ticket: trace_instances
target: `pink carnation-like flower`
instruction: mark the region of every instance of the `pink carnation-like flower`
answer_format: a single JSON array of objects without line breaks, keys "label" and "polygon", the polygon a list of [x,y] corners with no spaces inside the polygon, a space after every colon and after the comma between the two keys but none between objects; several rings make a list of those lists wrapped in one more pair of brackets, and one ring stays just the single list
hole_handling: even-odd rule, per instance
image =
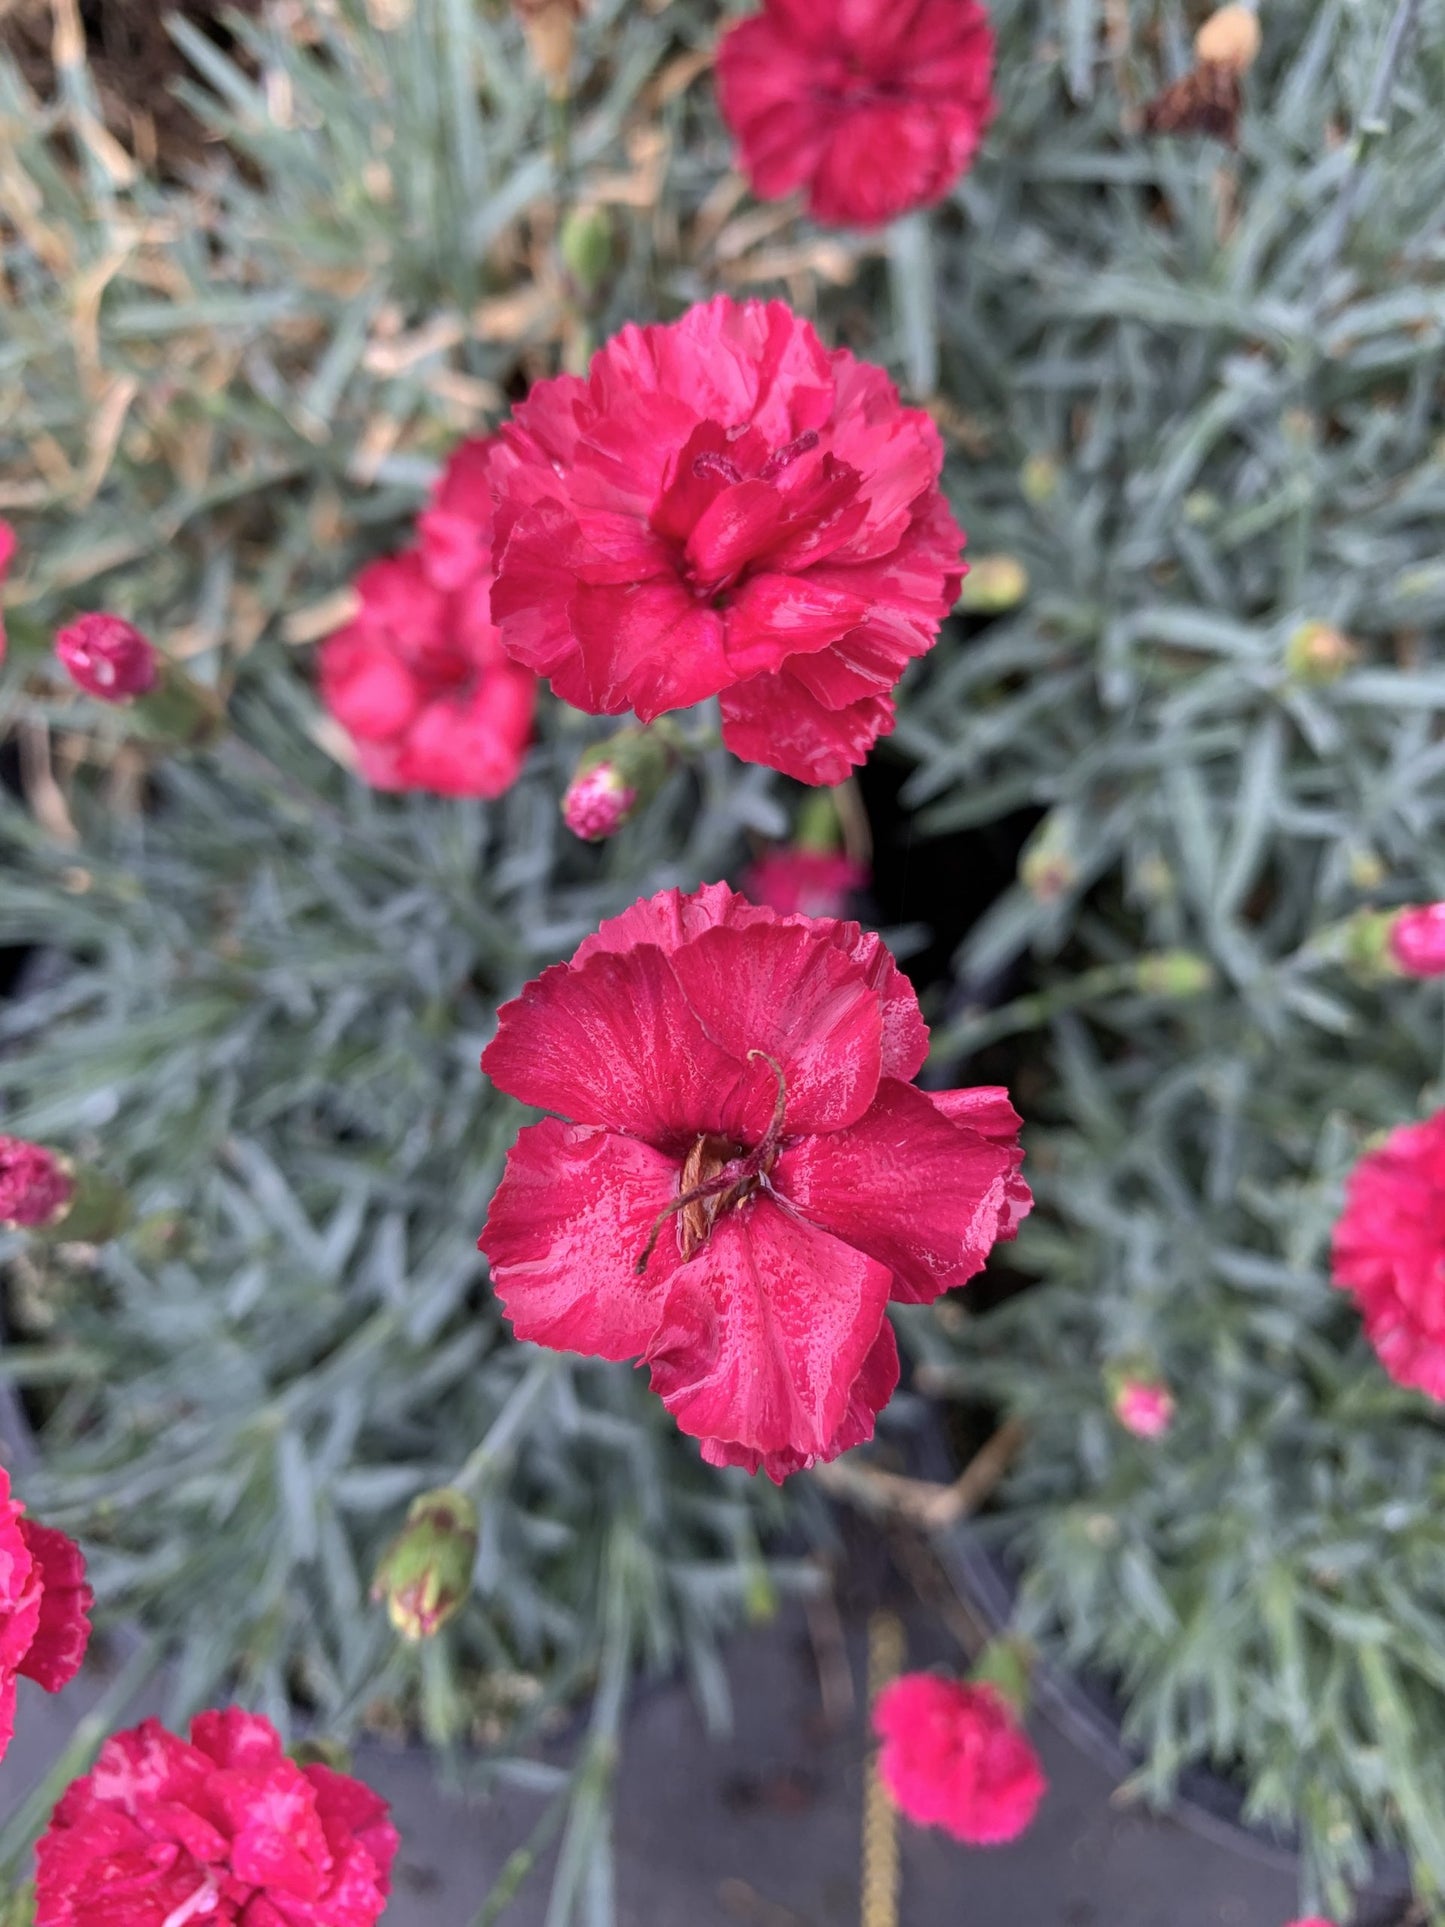
[{"label": "pink carnation-like flower", "polygon": [[290,1927],[370,1927],[384,1912],[398,1839],[384,1801],[358,1780],[316,1763],[302,1768],[285,1756],[279,1735],[267,1719],[232,1708],[197,1715],[187,1743],[153,1720],[117,1734],[104,1745],[92,1772],[74,1782],[63,1795],[37,1848],[36,1927]]},{"label": "pink carnation-like flower", "polygon": [[1404,974],[1421,978],[1432,978],[1445,975],[1445,901],[1426,905],[1409,907],[1400,911],[1389,928],[1389,947],[1394,960]]},{"label": "pink carnation-like flower", "polygon": [[1333,1230],[1333,1283],[1353,1293],[1383,1367],[1398,1383],[1419,1388],[1437,1400],[1445,1400],[1445,1110],[1422,1122],[1396,1128],[1379,1148],[1362,1157],[1349,1178],[1344,1209]]},{"label": "pink carnation-like flower", "polygon": [[776,916],[715,883],[690,896],[667,891],[604,923],[567,964],[552,967],[503,1009],[482,1066],[500,1088],[554,1115],[521,1131],[480,1241],[517,1337],[602,1358],[645,1360],[656,1392],[708,1462],[784,1476],[866,1440],[898,1380],[898,1359],[887,1302],[928,1302],[978,1272],[997,1238],[1011,1238],[1032,1200],[1019,1174],[1018,1117],[1000,1088],[924,1093],[910,1083],[926,1057],[928,1034],[912,990],[879,940],[850,923]]},{"label": "pink carnation-like flower", "polygon": [[1172,1425],[1175,1409],[1175,1401],[1169,1388],[1163,1383],[1129,1378],[1120,1383],[1113,1400],[1113,1411],[1123,1428],[1140,1437],[1154,1439],[1164,1436]]},{"label": "pink carnation-like flower", "polygon": [[74,1181],[52,1150],[16,1137],[0,1135],[0,1224],[28,1228],[53,1224],[69,1205],[74,1194]]},{"label": "pink carnation-like flower", "polygon": [[1289,1927],[1335,1927],[1333,1923],[1321,1917],[1310,1917],[1289,1923]]},{"label": "pink carnation-like flower", "polygon": [[507,658],[491,615],[492,507],[488,471],[495,444],[471,440],[456,451],[419,523],[419,546],[366,567],[356,580],[361,606],[353,621],[322,645],[318,661],[322,701],[356,742],[362,774],[376,788],[495,798],[517,779],[531,733],[536,697],[536,678]]},{"label": "pink carnation-like flower", "polygon": [[956,1682],[924,1672],[901,1676],[880,1694],[874,1709],[874,1727],[883,1742],[877,1765],[883,1784],[903,1814],[918,1825],[940,1826],[961,1842],[976,1845],[1000,1844],[1014,1839],[1028,1827],[1048,1786],[1038,1756],[1005,1697],[993,1685]]},{"label": "pink carnation-like flower", "polygon": [[867,868],[840,852],[825,852],[793,847],[771,850],[756,861],[744,875],[743,890],[750,900],[784,915],[800,913],[811,917],[838,917],[847,909],[850,898],[870,882]]},{"label": "pink carnation-like flower", "polygon": [[817,785],[840,782],[895,720],[891,693],[909,660],[929,650],[962,582],[961,536],[938,485],[944,450],[926,414],[903,408],[888,377],[844,351],[826,352],[812,327],[780,303],[735,303],[721,296],[666,326],[626,327],[594,357],[587,380],[568,375],[537,384],[499,436],[505,451],[493,464],[498,573],[491,604],[507,649],[573,705],[595,715],[634,711],[645,721],[719,695],[725,744],[738,756]]},{"label": "pink carnation-like flower", "polygon": [[25,1518],[23,1504],[11,1497],[8,1473],[0,1466],[0,1757],[4,1756],[14,1732],[18,1675],[34,1680],[50,1693],[56,1693],[75,1676],[85,1655],[90,1635],[91,1588],[85,1583],[85,1560],[75,1542],[62,1532]]},{"label": "pink carnation-like flower", "polygon": [[599,841],[614,835],[626,822],[637,800],[637,790],[625,782],[611,765],[603,763],[577,775],[567,789],[562,804],[564,821],[572,832],[584,841]]},{"label": "pink carnation-like flower", "polygon": [[[4,519],[0,517],[0,587],[4,584],[17,547],[17,540],[13,527]],[[3,613],[0,609],[0,664],[5,660],[7,641]]]},{"label": "pink carnation-like flower", "polygon": [[719,46],[716,71],[720,110],[735,138],[740,164],[758,197],[775,200],[802,188],[814,219],[832,225],[872,227],[941,198],[971,164],[994,109],[991,87],[995,46],[987,14],[974,0],[765,0],[762,11],[729,29]]},{"label": "pink carnation-like flower", "polygon": [[126,620],[108,613],[88,613],[57,633],[54,652],[73,681],[86,693],[104,702],[119,703],[150,692],[158,678],[157,650],[143,634]]}]

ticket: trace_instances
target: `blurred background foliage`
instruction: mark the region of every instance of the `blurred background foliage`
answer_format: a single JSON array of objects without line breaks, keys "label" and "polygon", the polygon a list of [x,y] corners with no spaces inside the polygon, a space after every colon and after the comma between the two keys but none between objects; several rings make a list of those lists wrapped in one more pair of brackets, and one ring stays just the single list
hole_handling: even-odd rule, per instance
[{"label": "blurred background foliage", "polygon": [[[0,1115],[98,1162],[133,1191],[137,1228],[103,1252],[9,1244],[9,1373],[44,1426],[33,1508],[85,1537],[103,1598],[174,1651],[174,1713],[232,1687],[275,1716],[345,1734],[367,1719],[489,1749],[465,1769],[484,1779],[601,1680],[561,1868],[557,1918],[609,1919],[604,1786],[629,1669],[684,1657],[720,1717],[719,1634],[817,1570],[793,1550],[827,1535],[815,1491],[705,1473],[633,1374],[518,1349],[501,1328],[472,1242],[520,1115],[475,1069],[497,1002],[634,896],[739,870],[753,837],[784,834],[798,795],[775,775],[702,751],[615,843],[584,849],[562,831],[555,803],[594,726],[548,702],[524,779],[495,806],[368,794],[310,690],[309,646],[344,619],[357,564],[397,545],[448,447],[630,318],[665,317],[714,290],[778,295],[927,395],[972,553],[1023,565],[1022,599],[962,617],[909,679],[874,781],[901,796],[919,866],[877,883],[891,921],[951,931],[978,896],[971,855],[1032,824],[1016,873],[927,992],[940,1081],[1008,1077],[1026,1114],[1039,1208],[1009,1260],[1015,1284],[905,1327],[927,1385],[1024,1416],[1030,1439],[998,1507],[1032,1637],[1121,1681],[1150,1794],[1202,1759],[1244,1782],[1253,1812],[1301,1827],[1312,1904],[1384,1846],[1406,1845],[1426,1896],[1445,1887],[1445,1446],[1427,1404],[1384,1379],[1323,1265],[1342,1174],[1371,1134],[1443,1101],[1441,992],[1361,971],[1340,928],[1359,910],[1445,895],[1441,518],[1445,23],[1424,7],[1382,107],[1376,87],[1397,9],[1383,0],[1266,0],[1236,145],[1143,133],[1144,105],[1185,69],[1201,9],[1170,0],[999,0],[999,112],[978,167],[930,219],[879,237],[825,232],[745,194],[713,107],[707,67],[722,9],[703,0],[599,0],[582,26],[566,139],[507,8],[481,0],[281,0],[106,40],[75,0],[0,0],[0,509],[20,531],[1,693],[16,795],[0,806],[0,943],[43,950],[0,1018]],[[44,659],[53,625],[93,605],[133,618],[229,700],[230,736],[192,760],[158,759],[62,686]],[[483,1507],[476,1598],[447,1634],[411,1655],[364,1600],[372,1562],[412,1496],[472,1460]],[[1178,1423],[1147,1447],[1109,1418],[1107,1372],[1139,1359],[1176,1386]]]}]

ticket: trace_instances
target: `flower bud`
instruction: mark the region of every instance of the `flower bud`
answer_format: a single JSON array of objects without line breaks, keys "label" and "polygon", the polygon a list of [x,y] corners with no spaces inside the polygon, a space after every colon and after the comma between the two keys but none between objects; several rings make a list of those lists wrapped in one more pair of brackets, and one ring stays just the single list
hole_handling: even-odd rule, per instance
[{"label": "flower bud", "polygon": [[676,756],[676,734],[662,722],[647,728],[626,729],[585,753],[562,799],[561,810],[568,828],[583,841],[601,841],[617,833],[659,790]]},{"label": "flower bud", "polygon": [[49,1228],[58,1224],[67,1216],[76,1192],[75,1180],[66,1162],[50,1149],[12,1136],[0,1136],[0,1224],[8,1228]]},{"label": "flower bud", "polygon": [[1405,907],[1392,918],[1388,933],[1388,948],[1393,961],[1405,975],[1418,978],[1445,977],[1445,901],[1431,904]]},{"label": "flower bud", "polygon": [[1329,624],[1319,621],[1310,621],[1299,626],[1291,635],[1286,646],[1285,658],[1288,671],[1301,682],[1324,685],[1337,681],[1355,662],[1358,652],[1349,638]]},{"label": "flower bud", "polygon": [[[0,585],[3,585],[16,549],[17,541],[13,528],[4,518],[0,518]],[[0,663],[4,662],[6,651],[6,633],[2,610],[0,612]]]},{"label": "flower bud", "polygon": [[1030,584],[1027,570],[1017,558],[1006,554],[980,556],[973,560],[964,579],[956,607],[960,612],[988,615],[1005,613],[1017,607],[1027,596]]},{"label": "flower bud", "polygon": [[1168,1387],[1162,1381],[1126,1376],[1119,1381],[1113,1393],[1112,1408],[1120,1424],[1133,1435],[1152,1440],[1164,1436],[1172,1425],[1175,1409],[1175,1401]]},{"label": "flower bud", "polygon": [[562,812],[568,828],[583,841],[601,841],[617,833],[629,818],[637,802],[637,790],[626,784],[613,764],[604,761],[575,775],[562,801]]},{"label": "flower bud", "polygon": [[612,265],[614,244],[613,220],[604,206],[573,208],[563,221],[558,242],[559,252],[565,268],[583,297],[589,298],[596,294],[605,280]]},{"label": "flower bud", "polygon": [[1261,31],[1257,15],[1252,7],[1240,4],[1229,4],[1220,8],[1203,22],[1195,35],[1194,50],[1197,62],[1226,67],[1241,74],[1252,65],[1260,50]]},{"label": "flower bud", "polygon": [[147,693],[155,686],[158,674],[156,651],[151,643],[131,623],[108,613],[89,613],[57,633],[54,652],[74,682],[86,693],[107,703],[119,703]]},{"label": "flower bud", "polygon": [[1018,872],[1020,880],[1030,896],[1043,905],[1054,903],[1064,896],[1078,880],[1079,872],[1073,849],[1072,829],[1067,818],[1056,811],[1044,819],[1033,832],[1020,858]]},{"label": "flower bud", "polygon": [[1051,455],[1035,453],[1026,460],[1020,473],[1020,484],[1025,498],[1035,506],[1042,506],[1052,499],[1057,492],[1061,477],[1060,466]]},{"label": "flower bud", "polygon": [[551,98],[564,99],[568,95],[575,42],[575,26],[585,10],[584,0],[513,0],[513,6],[521,21],[537,71],[545,79]]},{"label": "flower bud", "polygon": [[372,1599],[386,1602],[391,1623],[402,1637],[416,1643],[431,1637],[460,1609],[470,1590],[478,1542],[478,1513],[468,1496],[456,1488],[440,1488],[419,1496],[409,1507],[405,1527],[381,1558],[373,1584]]},{"label": "flower bud", "polygon": [[1140,959],[1137,966],[1138,988],[1146,994],[1181,999],[1188,999],[1202,994],[1213,986],[1215,979],[1214,969],[1207,959],[1187,951],[1171,951],[1151,954]]}]

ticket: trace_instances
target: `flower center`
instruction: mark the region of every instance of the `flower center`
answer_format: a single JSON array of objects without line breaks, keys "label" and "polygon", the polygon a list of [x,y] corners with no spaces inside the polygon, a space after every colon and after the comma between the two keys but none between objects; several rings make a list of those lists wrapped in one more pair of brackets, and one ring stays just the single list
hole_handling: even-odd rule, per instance
[{"label": "flower center", "polygon": [[762,1058],[774,1071],[778,1087],[773,1116],[763,1140],[752,1150],[714,1133],[699,1134],[680,1169],[678,1197],[658,1214],[635,1268],[639,1275],[644,1274],[663,1228],[671,1217],[678,1217],[678,1241],[682,1262],[687,1263],[702,1248],[719,1219],[763,1185],[776,1162],[781,1148],[786,1102],[786,1078],[777,1060],[756,1048],[748,1053],[749,1059]]}]

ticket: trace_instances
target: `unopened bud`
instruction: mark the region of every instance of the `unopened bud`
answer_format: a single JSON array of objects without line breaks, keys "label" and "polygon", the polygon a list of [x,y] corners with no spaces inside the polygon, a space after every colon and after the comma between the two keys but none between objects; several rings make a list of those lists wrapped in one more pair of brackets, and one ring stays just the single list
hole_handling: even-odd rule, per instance
[{"label": "unopened bud", "polygon": [[1116,1386],[1111,1401],[1115,1416],[1123,1427],[1135,1436],[1152,1440],[1162,1437],[1170,1430],[1175,1412],[1175,1400],[1167,1385],[1158,1380],[1123,1377]]},{"label": "unopened bud", "polygon": [[56,635],[55,654],[73,681],[86,693],[102,701],[116,704],[147,693],[155,686],[158,674],[156,649],[140,631],[119,616],[98,612],[83,615]]},{"label": "unopened bud", "polygon": [[76,1188],[70,1164],[50,1149],[16,1137],[0,1135],[0,1224],[8,1228],[49,1229],[61,1223],[70,1211]]},{"label": "unopened bud", "polygon": [[1057,493],[1060,479],[1060,468],[1054,458],[1045,454],[1036,454],[1026,460],[1020,473],[1020,482],[1025,498],[1036,507],[1045,504]]},{"label": "unopened bud", "polygon": [[1050,904],[1062,898],[1078,880],[1079,872],[1072,846],[1072,839],[1067,822],[1056,813],[1046,818],[1033,833],[1020,859],[1018,873],[1025,890],[1040,904]]},{"label": "unopened bud", "polygon": [[563,797],[562,812],[568,828],[583,841],[601,841],[617,833],[629,818],[637,802],[637,791],[625,783],[612,763],[604,762],[576,775]]},{"label": "unopened bud", "polygon": [[965,577],[956,607],[960,612],[991,615],[1007,612],[1022,603],[1029,591],[1029,577],[1024,564],[1010,554],[980,556],[973,560]]},{"label": "unopened bud", "polygon": [[607,277],[613,261],[614,235],[612,218],[605,207],[595,206],[570,210],[563,222],[558,240],[559,252],[564,266],[583,298],[595,295]]},{"label": "unopened bud", "polygon": [[1149,995],[1181,999],[1187,999],[1201,995],[1212,987],[1215,981],[1215,972],[1208,960],[1194,953],[1181,950],[1151,954],[1140,959],[1137,966],[1138,989]]},{"label": "unopened bud", "polygon": [[1260,50],[1261,30],[1257,14],[1252,7],[1240,4],[1230,4],[1220,8],[1206,20],[1197,31],[1194,42],[1195,57],[1201,63],[1226,67],[1241,74],[1252,65]]},{"label": "unopened bud", "polygon": [[405,1526],[382,1557],[373,1583],[372,1599],[386,1602],[390,1623],[403,1638],[416,1643],[434,1636],[461,1607],[470,1590],[478,1542],[478,1513],[472,1501],[457,1488],[440,1488],[419,1496],[409,1507]]},{"label": "unopened bud", "polygon": [[1329,624],[1319,621],[1311,621],[1299,626],[1291,635],[1286,646],[1286,665],[1291,674],[1301,681],[1320,685],[1333,683],[1349,669],[1357,658],[1357,650],[1349,638]]},{"label": "unopened bud", "polygon": [[1028,1711],[1034,1656],[1033,1649],[1018,1637],[1004,1635],[988,1640],[968,1674],[971,1683],[992,1686],[1008,1703],[1020,1719]]},{"label": "unopened bud", "polygon": [[546,82],[549,94],[555,99],[564,99],[569,92],[576,23],[585,11],[584,0],[513,0],[513,6],[521,21],[536,68]]},{"label": "unopened bud", "polygon": [[1391,922],[1388,935],[1389,952],[1402,974],[1418,978],[1433,978],[1445,976],[1445,901],[1426,905],[1410,906],[1396,913]]},{"label": "unopened bud", "polygon": [[560,804],[564,820],[574,834],[586,841],[601,841],[615,834],[659,791],[678,753],[679,737],[664,718],[650,727],[624,729],[604,743],[596,745],[583,756]]}]

